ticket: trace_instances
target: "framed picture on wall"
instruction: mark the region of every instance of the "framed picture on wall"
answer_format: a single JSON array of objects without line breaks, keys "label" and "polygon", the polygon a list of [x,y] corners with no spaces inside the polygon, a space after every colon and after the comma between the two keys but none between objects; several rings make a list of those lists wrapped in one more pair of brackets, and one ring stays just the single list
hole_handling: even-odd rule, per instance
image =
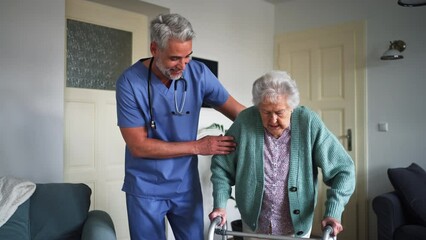
[{"label": "framed picture on wall", "polygon": [[[204,63],[217,78],[218,78],[218,61],[211,60],[203,58],[196,57],[192,57],[192,60],[195,60]],[[203,103],[202,107],[205,107],[210,108],[212,107],[205,103]]]}]

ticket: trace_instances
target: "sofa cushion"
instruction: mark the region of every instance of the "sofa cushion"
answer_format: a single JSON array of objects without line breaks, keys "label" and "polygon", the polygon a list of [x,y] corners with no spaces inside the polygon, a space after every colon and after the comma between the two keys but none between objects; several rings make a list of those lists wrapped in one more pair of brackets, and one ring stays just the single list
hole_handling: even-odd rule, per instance
[{"label": "sofa cushion", "polygon": [[29,218],[30,208],[30,200],[27,200],[18,207],[14,213],[3,226],[0,227],[0,239],[15,240],[30,240],[30,222]]},{"label": "sofa cushion", "polygon": [[31,199],[31,207],[30,211],[31,223],[31,231],[32,239],[36,240],[57,239],[79,239],[81,234],[82,228],[87,216],[90,205],[90,200],[91,190],[86,184],[57,183],[51,183],[47,184],[37,184],[36,190]]},{"label": "sofa cushion", "polygon": [[426,186],[426,171],[419,166],[415,163],[413,163],[406,168],[398,168],[388,169],[388,174],[390,181],[397,192],[400,196],[402,200],[403,205],[407,208],[411,215],[415,217],[417,222],[422,225],[426,227],[426,188],[423,186]]}]

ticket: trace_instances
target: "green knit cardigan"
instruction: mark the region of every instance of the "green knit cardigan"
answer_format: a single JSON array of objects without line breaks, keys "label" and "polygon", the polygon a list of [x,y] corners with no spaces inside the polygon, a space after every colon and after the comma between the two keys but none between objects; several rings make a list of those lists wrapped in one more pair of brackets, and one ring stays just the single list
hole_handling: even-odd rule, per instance
[{"label": "green knit cardigan", "polygon": [[[293,112],[291,118],[291,136],[290,165],[287,190],[289,198],[291,217],[296,236],[306,234],[312,226],[313,216],[317,198],[317,180],[318,171],[322,170],[323,182],[328,186],[324,217],[328,216],[340,220],[345,206],[349,200],[355,188],[355,168],[352,160],[336,137],[329,131],[316,113],[305,107],[297,107]],[[237,144],[237,150],[227,155],[214,155],[211,164],[214,204],[214,208],[226,208],[227,202],[231,195],[232,188],[235,184],[235,200],[243,221],[255,232],[257,228],[264,190],[263,152],[264,140],[264,130],[258,109],[254,105],[241,112],[226,134],[234,137]]]}]

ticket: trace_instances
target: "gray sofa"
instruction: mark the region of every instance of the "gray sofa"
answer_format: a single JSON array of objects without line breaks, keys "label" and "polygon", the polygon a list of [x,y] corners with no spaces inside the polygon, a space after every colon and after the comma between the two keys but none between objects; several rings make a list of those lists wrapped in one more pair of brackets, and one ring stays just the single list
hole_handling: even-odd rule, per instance
[{"label": "gray sofa", "polygon": [[419,224],[411,214],[404,208],[400,198],[397,193],[394,191],[378,195],[373,201],[373,208],[375,213],[377,217],[377,222],[378,240],[426,240],[426,227]]},{"label": "gray sofa", "polygon": [[116,236],[113,222],[109,214],[104,211],[98,210],[89,211],[90,203],[91,190],[86,184],[58,183],[50,183],[46,184],[36,184],[36,189],[32,196],[27,201],[20,205],[12,216],[0,229],[0,239],[17,240],[75,240],[79,239],[86,240],[116,240]]},{"label": "gray sofa", "polygon": [[394,188],[394,191],[381,194],[377,196],[373,199],[372,206],[377,218],[377,224],[378,240],[426,240],[426,171],[416,163],[412,163],[409,167],[392,168],[388,169],[388,176],[390,181]]}]

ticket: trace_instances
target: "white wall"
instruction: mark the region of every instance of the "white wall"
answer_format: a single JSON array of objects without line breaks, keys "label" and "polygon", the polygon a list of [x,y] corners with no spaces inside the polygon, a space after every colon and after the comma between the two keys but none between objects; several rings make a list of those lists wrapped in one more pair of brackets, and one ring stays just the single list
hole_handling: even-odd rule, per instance
[{"label": "white wall", "polygon": [[[371,200],[378,194],[392,190],[387,174],[387,168],[396,167],[405,167],[414,161],[426,169],[426,151],[424,137],[426,133],[424,122],[426,115],[426,98],[424,92],[426,88],[426,44],[426,7],[406,8],[397,5],[397,0],[376,0],[372,1],[338,0],[323,0],[319,1],[295,0],[285,3],[277,4],[275,12],[275,30],[277,34],[342,23],[362,20],[366,21],[367,90],[368,142],[368,188],[370,239],[377,239],[375,214],[371,209]],[[402,39],[407,43],[407,48],[403,53],[405,59],[396,61],[380,61],[380,57],[389,45],[389,41]],[[378,122],[389,122],[389,132],[379,132],[377,126]]]},{"label": "white wall", "polygon": [[64,18],[65,10],[64,1],[46,0],[28,1],[20,0],[12,1],[0,0],[0,176],[9,175],[30,179],[39,182],[62,181],[63,177],[63,138],[64,70],[64,53],[65,25]]}]

